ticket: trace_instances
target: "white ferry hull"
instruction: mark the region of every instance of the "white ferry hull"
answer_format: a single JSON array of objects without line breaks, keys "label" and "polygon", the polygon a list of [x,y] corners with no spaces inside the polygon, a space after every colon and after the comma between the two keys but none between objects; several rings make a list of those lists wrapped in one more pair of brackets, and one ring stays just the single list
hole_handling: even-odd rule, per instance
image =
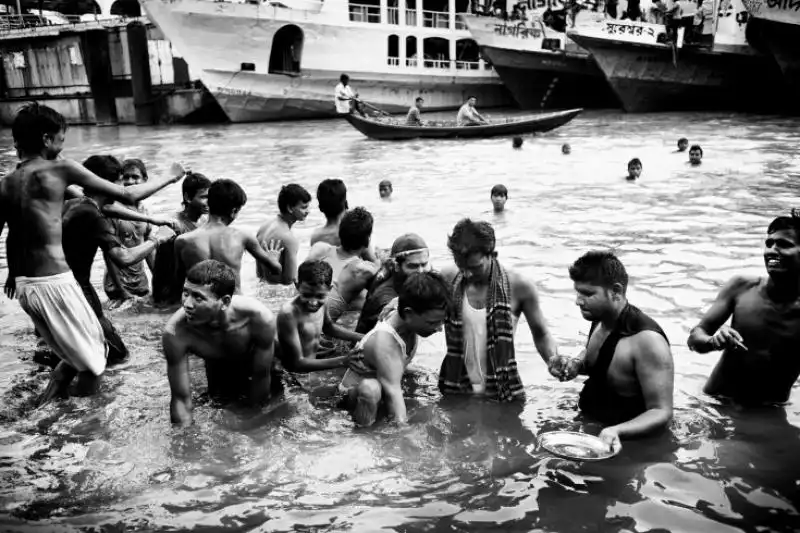
[{"label": "white ferry hull", "polygon": [[[142,4],[149,17],[164,33],[196,72],[232,122],[249,122],[336,117],[333,92],[341,74],[347,72],[354,88],[362,100],[390,112],[406,111],[418,95],[424,97],[427,110],[457,109],[468,95],[477,96],[481,108],[513,105],[513,100],[496,73],[487,68],[445,69],[390,66],[386,53],[388,35],[417,33],[421,39],[442,34],[426,28],[410,27],[387,28],[386,24],[354,24],[349,21],[346,2],[342,9],[334,8],[335,0],[324,3],[321,13],[276,8],[265,4],[254,5],[202,0],[141,0]],[[291,25],[298,27],[303,33],[299,74],[271,73],[269,68],[273,39],[280,29]],[[471,38],[468,31],[453,32],[455,38]],[[246,62],[251,70],[241,70]]]}]

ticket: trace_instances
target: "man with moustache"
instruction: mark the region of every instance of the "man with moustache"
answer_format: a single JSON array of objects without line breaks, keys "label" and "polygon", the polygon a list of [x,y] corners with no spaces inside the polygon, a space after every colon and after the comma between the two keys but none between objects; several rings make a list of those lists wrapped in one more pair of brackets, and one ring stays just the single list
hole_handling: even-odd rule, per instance
[{"label": "man with moustache", "polygon": [[[704,393],[729,398],[740,404],[749,405],[787,402],[792,387],[800,374],[800,268],[800,211],[793,210],[791,216],[779,216],[768,225],[763,254],[767,276],[734,275],[720,290],[714,302],[688,337],[689,348],[700,353],[722,350],[722,356],[705,384]],[[731,326],[725,324],[730,316]]]},{"label": "man with moustache", "polygon": [[415,272],[426,272],[431,270],[429,262],[430,253],[426,243],[418,234],[408,233],[397,238],[392,245],[389,260],[383,264],[369,290],[356,327],[355,332],[364,334],[373,329],[387,309],[390,303],[398,296],[398,292],[409,275]]}]

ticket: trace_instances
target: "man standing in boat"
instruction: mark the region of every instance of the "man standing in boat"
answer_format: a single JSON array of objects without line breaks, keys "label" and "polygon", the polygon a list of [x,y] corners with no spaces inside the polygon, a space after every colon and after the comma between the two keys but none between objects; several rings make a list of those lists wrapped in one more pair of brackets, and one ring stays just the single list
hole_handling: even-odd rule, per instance
[{"label": "man standing in boat", "polygon": [[[723,354],[702,390],[707,394],[728,398],[739,404],[748,405],[786,402],[800,373],[800,360],[797,356],[800,345],[800,212],[794,210],[791,216],[777,217],[768,225],[763,254],[767,276],[736,275],[721,288],[716,299],[689,336],[688,343],[690,349],[699,353],[721,350]],[[730,316],[731,325],[725,325]]]},{"label": "man standing in boat", "polygon": [[477,100],[475,96],[469,96],[466,102],[460,107],[457,117],[457,126],[470,126],[487,125],[488,121],[477,111],[475,107]]},{"label": "man standing in boat", "polygon": [[349,114],[353,112],[357,112],[363,116],[364,114],[359,107],[359,103],[357,99],[359,95],[353,89],[349,84],[350,77],[346,74],[342,74],[340,77],[340,82],[335,89],[335,104],[337,114],[342,115]]}]

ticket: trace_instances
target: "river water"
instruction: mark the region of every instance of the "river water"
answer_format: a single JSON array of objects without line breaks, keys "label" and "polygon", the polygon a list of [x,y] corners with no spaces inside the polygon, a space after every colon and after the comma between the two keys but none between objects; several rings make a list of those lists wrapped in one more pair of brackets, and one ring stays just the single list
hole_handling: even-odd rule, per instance
[{"label": "river water", "polygon": [[[741,411],[702,395],[701,387],[720,354],[697,355],[685,348],[686,337],[723,282],[736,273],[763,273],[762,245],[768,221],[797,204],[800,126],[796,120],[734,115],[628,115],[592,111],[554,132],[528,139],[521,150],[513,150],[509,140],[374,142],[338,121],[158,128],[75,128],[68,130],[65,155],[80,160],[97,152],[145,159],[153,176],[179,158],[210,177],[235,178],[250,196],[235,226],[252,231],[274,214],[280,184],[298,182],[314,193],[320,180],[336,176],[347,181],[350,206],[365,205],[376,217],[374,243],[387,248],[399,233],[416,231],[429,242],[435,268],[449,263],[445,236],[462,216],[487,219],[496,225],[500,261],[538,282],[545,316],[562,352],[579,351],[589,326],[577,310],[567,268],[581,253],[593,248],[616,248],[631,275],[630,300],[659,321],[671,340],[676,369],[675,419],[667,433],[625,443],[621,455],[602,463],[579,463],[558,459],[536,448],[536,435],[547,430],[600,430],[575,418],[581,380],[561,384],[549,376],[523,319],[516,340],[520,369],[528,394],[524,406],[512,407],[476,400],[441,400],[435,378],[445,349],[442,333],[422,342],[409,392],[411,428],[401,431],[389,425],[357,430],[348,416],[317,396],[321,386],[337,381],[332,373],[303,377],[263,411],[213,405],[206,397],[203,367],[193,359],[194,426],[178,430],[169,425],[169,390],[159,339],[167,314],[142,305],[114,311],[112,316],[132,350],[132,363],[109,371],[99,397],[72,399],[33,411],[33,400],[46,384],[47,372],[30,360],[35,343],[31,324],[16,302],[0,297],[0,519],[2,530],[81,531],[450,531],[668,531],[681,532],[800,530],[800,408],[795,401],[781,408]],[[250,257],[243,266],[244,291],[262,296],[273,309],[291,292],[258,286]],[[705,148],[702,167],[688,167],[686,154],[673,153],[681,135]],[[508,211],[498,218],[490,212],[489,189],[498,182],[509,187]],[[180,207],[178,185],[147,201],[152,211],[167,213]],[[308,221],[296,227],[305,257],[311,232],[323,219],[315,207]],[[639,156],[645,165],[640,183],[625,182],[627,160]],[[2,164],[13,165],[10,132],[0,132]],[[380,202],[376,186],[384,178],[395,184],[392,202]],[[93,279],[99,288],[103,269],[96,263]],[[571,143],[572,155],[561,155],[563,142]]]}]

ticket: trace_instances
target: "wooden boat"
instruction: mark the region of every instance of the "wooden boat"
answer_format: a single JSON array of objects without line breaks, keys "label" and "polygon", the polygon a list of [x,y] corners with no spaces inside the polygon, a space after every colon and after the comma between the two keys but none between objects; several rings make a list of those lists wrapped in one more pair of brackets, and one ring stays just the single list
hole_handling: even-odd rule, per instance
[{"label": "wooden boat", "polygon": [[518,119],[510,119],[505,122],[479,126],[457,126],[453,123],[432,123],[422,126],[415,126],[404,124],[398,119],[381,119],[363,118],[354,114],[345,115],[346,120],[354,127],[368,137],[378,140],[399,140],[419,138],[485,138],[499,136],[518,135],[549,131],[568,123],[583,110],[579,108],[563,111],[539,114]]}]

